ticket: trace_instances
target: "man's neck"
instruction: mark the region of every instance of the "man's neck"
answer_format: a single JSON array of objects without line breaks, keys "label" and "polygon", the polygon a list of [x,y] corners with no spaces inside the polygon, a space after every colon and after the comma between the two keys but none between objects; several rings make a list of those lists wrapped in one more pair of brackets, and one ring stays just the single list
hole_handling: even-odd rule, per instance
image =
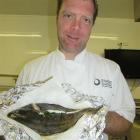
[{"label": "man's neck", "polygon": [[62,52],[64,55],[66,60],[74,60],[77,54],[70,53]]},{"label": "man's neck", "polygon": [[74,60],[77,55],[77,53],[69,52],[67,52],[63,50],[59,49],[64,55],[66,60]]}]

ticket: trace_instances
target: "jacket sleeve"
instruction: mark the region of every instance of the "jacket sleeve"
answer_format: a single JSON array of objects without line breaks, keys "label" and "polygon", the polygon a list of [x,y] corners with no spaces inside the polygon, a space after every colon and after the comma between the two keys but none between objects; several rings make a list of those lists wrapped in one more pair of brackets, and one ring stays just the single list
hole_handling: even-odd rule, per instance
[{"label": "jacket sleeve", "polygon": [[121,71],[120,70],[119,66],[118,66],[115,73],[114,74],[113,80],[114,82],[113,89],[114,87],[113,92],[113,94],[111,102],[111,106],[110,110],[113,111],[117,112],[119,115],[123,116],[123,117],[131,122],[133,122],[135,117],[135,104],[133,98],[126,81]]}]

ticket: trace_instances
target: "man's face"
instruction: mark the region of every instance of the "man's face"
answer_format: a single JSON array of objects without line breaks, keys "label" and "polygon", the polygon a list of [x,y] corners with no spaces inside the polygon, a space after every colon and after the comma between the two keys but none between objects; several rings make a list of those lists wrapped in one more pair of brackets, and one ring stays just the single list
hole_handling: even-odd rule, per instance
[{"label": "man's face", "polygon": [[59,13],[57,21],[57,26],[59,45],[59,49],[65,53],[72,53],[77,54],[83,50],[86,46],[86,44],[89,38],[92,28],[93,22],[93,18],[94,6],[92,0],[64,0],[60,10]]}]

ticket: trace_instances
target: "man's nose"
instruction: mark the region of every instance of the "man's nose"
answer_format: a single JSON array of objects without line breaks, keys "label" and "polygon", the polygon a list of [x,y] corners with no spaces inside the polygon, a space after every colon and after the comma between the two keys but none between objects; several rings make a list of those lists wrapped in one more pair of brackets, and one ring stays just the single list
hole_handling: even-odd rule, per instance
[{"label": "man's nose", "polygon": [[80,19],[74,19],[72,23],[72,29],[75,30],[79,30],[81,26],[81,24]]}]

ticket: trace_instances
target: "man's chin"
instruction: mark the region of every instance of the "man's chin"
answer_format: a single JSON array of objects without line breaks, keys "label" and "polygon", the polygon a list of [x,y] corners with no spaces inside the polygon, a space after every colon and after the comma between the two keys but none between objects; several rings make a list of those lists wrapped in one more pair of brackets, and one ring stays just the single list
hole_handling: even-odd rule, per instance
[{"label": "man's chin", "polygon": [[64,51],[68,53],[75,53],[73,54],[81,52],[84,48],[80,43],[76,43],[66,42],[62,44],[61,42],[60,48]]},{"label": "man's chin", "polygon": [[75,52],[79,51],[81,47],[77,46],[74,46],[70,45],[72,46],[67,46],[66,50],[67,48],[67,51],[71,52]]}]

